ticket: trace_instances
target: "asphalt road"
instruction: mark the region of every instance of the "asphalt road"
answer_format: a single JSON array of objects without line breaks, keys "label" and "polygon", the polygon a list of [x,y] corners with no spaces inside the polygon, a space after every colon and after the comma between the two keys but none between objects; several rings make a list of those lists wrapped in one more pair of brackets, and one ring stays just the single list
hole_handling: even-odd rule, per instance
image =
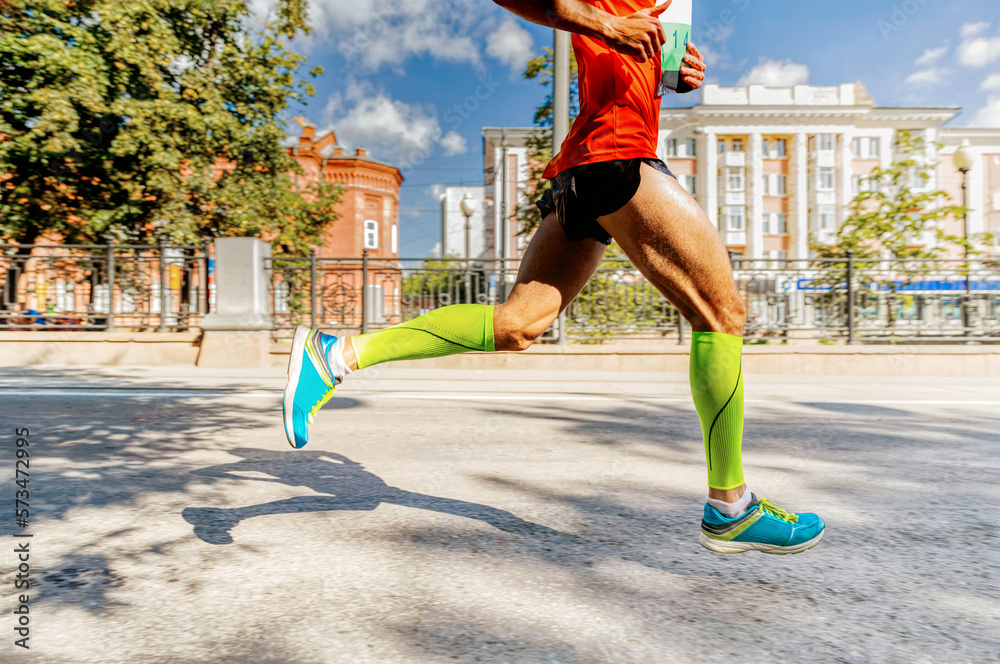
[{"label": "asphalt road", "polygon": [[[745,461],[750,488],[791,510],[819,512],[829,525],[826,540],[798,556],[714,555],[697,544],[705,475],[700,431],[684,377],[641,374],[505,373],[381,370],[348,382],[319,415],[308,448],[290,450],[280,428],[280,373],[76,368],[0,371],[0,640],[0,661],[67,663],[259,662],[268,664],[493,662],[588,663],[734,662],[975,663],[1000,661],[998,462],[1000,454],[1000,380],[748,378]],[[30,651],[14,647],[16,594],[14,501],[15,427],[30,429]]]}]

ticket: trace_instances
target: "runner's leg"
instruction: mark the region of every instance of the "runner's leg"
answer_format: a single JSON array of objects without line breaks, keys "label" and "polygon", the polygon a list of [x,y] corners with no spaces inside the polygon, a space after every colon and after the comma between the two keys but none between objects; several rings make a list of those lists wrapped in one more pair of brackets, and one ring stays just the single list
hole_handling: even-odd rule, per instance
[{"label": "runner's leg", "polygon": [[569,243],[553,212],[544,219],[531,241],[522,260],[515,284],[507,300],[499,306],[477,305],[455,305],[432,311],[411,321],[372,333],[351,338],[344,350],[344,361],[351,370],[396,360],[438,357],[475,350],[485,351],[524,350],[544,331],[586,284],[604,253],[605,245],[597,240],[585,239]]},{"label": "runner's leg", "polygon": [[554,214],[549,214],[536,232],[525,254],[513,289],[506,302],[498,306],[462,304],[441,308],[402,324],[349,339],[323,334],[320,330],[298,327],[293,337],[286,386],[282,403],[284,429],[288,443],[298,450],[309,441],[308,426],[325,403],[334,395],[337,385],[352,371],[388,361],[440,357],[469,351],[522,350],[528,347],[573,299],[587,282],[606,248],[602,242],[590,238],[569,243]]},{"label": "runner's leg", "polygon": [[729,257],[718,233],[696,201],[671,177],[643,163],[641,167],[641,185],[632,200],[620,210],[597,220],[615,239],[634,264],[690,322],[694,331],[692,347],[690,376],[693,396],[703,429],[711,498],[733,503],[741,497],[745,489],[740,452],[743,423],[743,385],[740,361],[745,308],[733,281]]}]

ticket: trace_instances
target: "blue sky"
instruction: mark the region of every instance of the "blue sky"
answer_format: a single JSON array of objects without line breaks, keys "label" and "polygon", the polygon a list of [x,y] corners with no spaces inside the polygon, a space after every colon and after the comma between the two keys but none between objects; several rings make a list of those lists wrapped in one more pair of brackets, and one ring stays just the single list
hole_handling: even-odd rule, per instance
[{"label": "blue sky", "polygon": [[[307,107],[292,109],[291,115],[304,114],[321,130],[333,128],[342,144],[367,147],[373,156],[397,164],[404,172],[400,220],[401,256],[425,257],[439,239],[440,216],[436,193],[441,185],[482,183],[482,126],[529,126],[536,106],[546,94],[538,84],[520,79],[526,61],[551,43],[552,31],[519,20],[488,0],[310,0],[315,36],[297,41],[293,47],[309,56],[306,69],[321,64],[327,73],[316,82],[317,95]],[[727,86],[748,83],[833,85],[862,80],[879,106],[960,106],[964,109],[953,125],[1000,127],[1000,4],[995,0],[849,0],[836,3],[782,0],[694,0],[693,39],[706,54],[709,81]],[[690,106],[699,100],[696,93],[669,99],[671,105]],[[270,0],[252,0],[257,12],[266,13]]]}]

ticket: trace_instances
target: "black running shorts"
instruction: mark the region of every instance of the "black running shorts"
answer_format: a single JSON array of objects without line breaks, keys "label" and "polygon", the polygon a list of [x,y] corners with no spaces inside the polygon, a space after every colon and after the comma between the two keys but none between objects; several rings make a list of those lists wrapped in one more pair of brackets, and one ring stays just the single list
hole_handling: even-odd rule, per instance
[{"label": "black running shorts", "polygon": [[644,162],[667,175],[674,177],[664,162],[658,159],[642,158],[592,163],[570,168],[558,174],[552,181],[551,187],[535,204],[539,209],[543,219],[551,212],[555,212],[569,242],[591,237],[606,244],[611,244],[611,235],[598,223],[597,218],[617,211],[626,205],[636,193],[640,183],[640,164]]}]

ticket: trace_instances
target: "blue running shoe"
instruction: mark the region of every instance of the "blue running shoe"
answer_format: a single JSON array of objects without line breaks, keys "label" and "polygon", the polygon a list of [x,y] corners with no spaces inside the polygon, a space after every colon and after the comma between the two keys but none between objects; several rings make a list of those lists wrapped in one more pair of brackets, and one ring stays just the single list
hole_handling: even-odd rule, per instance
[{"label": "blue running shoe", "polygon": [[298,325],[294,334],[288,370],[288,381],[284,392],[283,405],[284,426],[287,439],[291,446],[296,449],[304,447],[308,441],[308,425],[313,422],[315,413],[334,395],[337,385],[343,380],[343,376],[336,376],[328,360],[331,349],[342,353],[344,339],[322,333],[317,329],[311,329]]},{"label": "blue running shoe", "polygon": [[820,517],[813,513],[795,514],[782,510],[766,499],[759,499],[753,494],[750,508],[739,517],[731,518],[722,514],[709,504],[705,505],[700,542],[704,547],[719,553],[739,553],[753,550],[779,555],[799,553],[815,546],[822,540],[826,526]]}]

